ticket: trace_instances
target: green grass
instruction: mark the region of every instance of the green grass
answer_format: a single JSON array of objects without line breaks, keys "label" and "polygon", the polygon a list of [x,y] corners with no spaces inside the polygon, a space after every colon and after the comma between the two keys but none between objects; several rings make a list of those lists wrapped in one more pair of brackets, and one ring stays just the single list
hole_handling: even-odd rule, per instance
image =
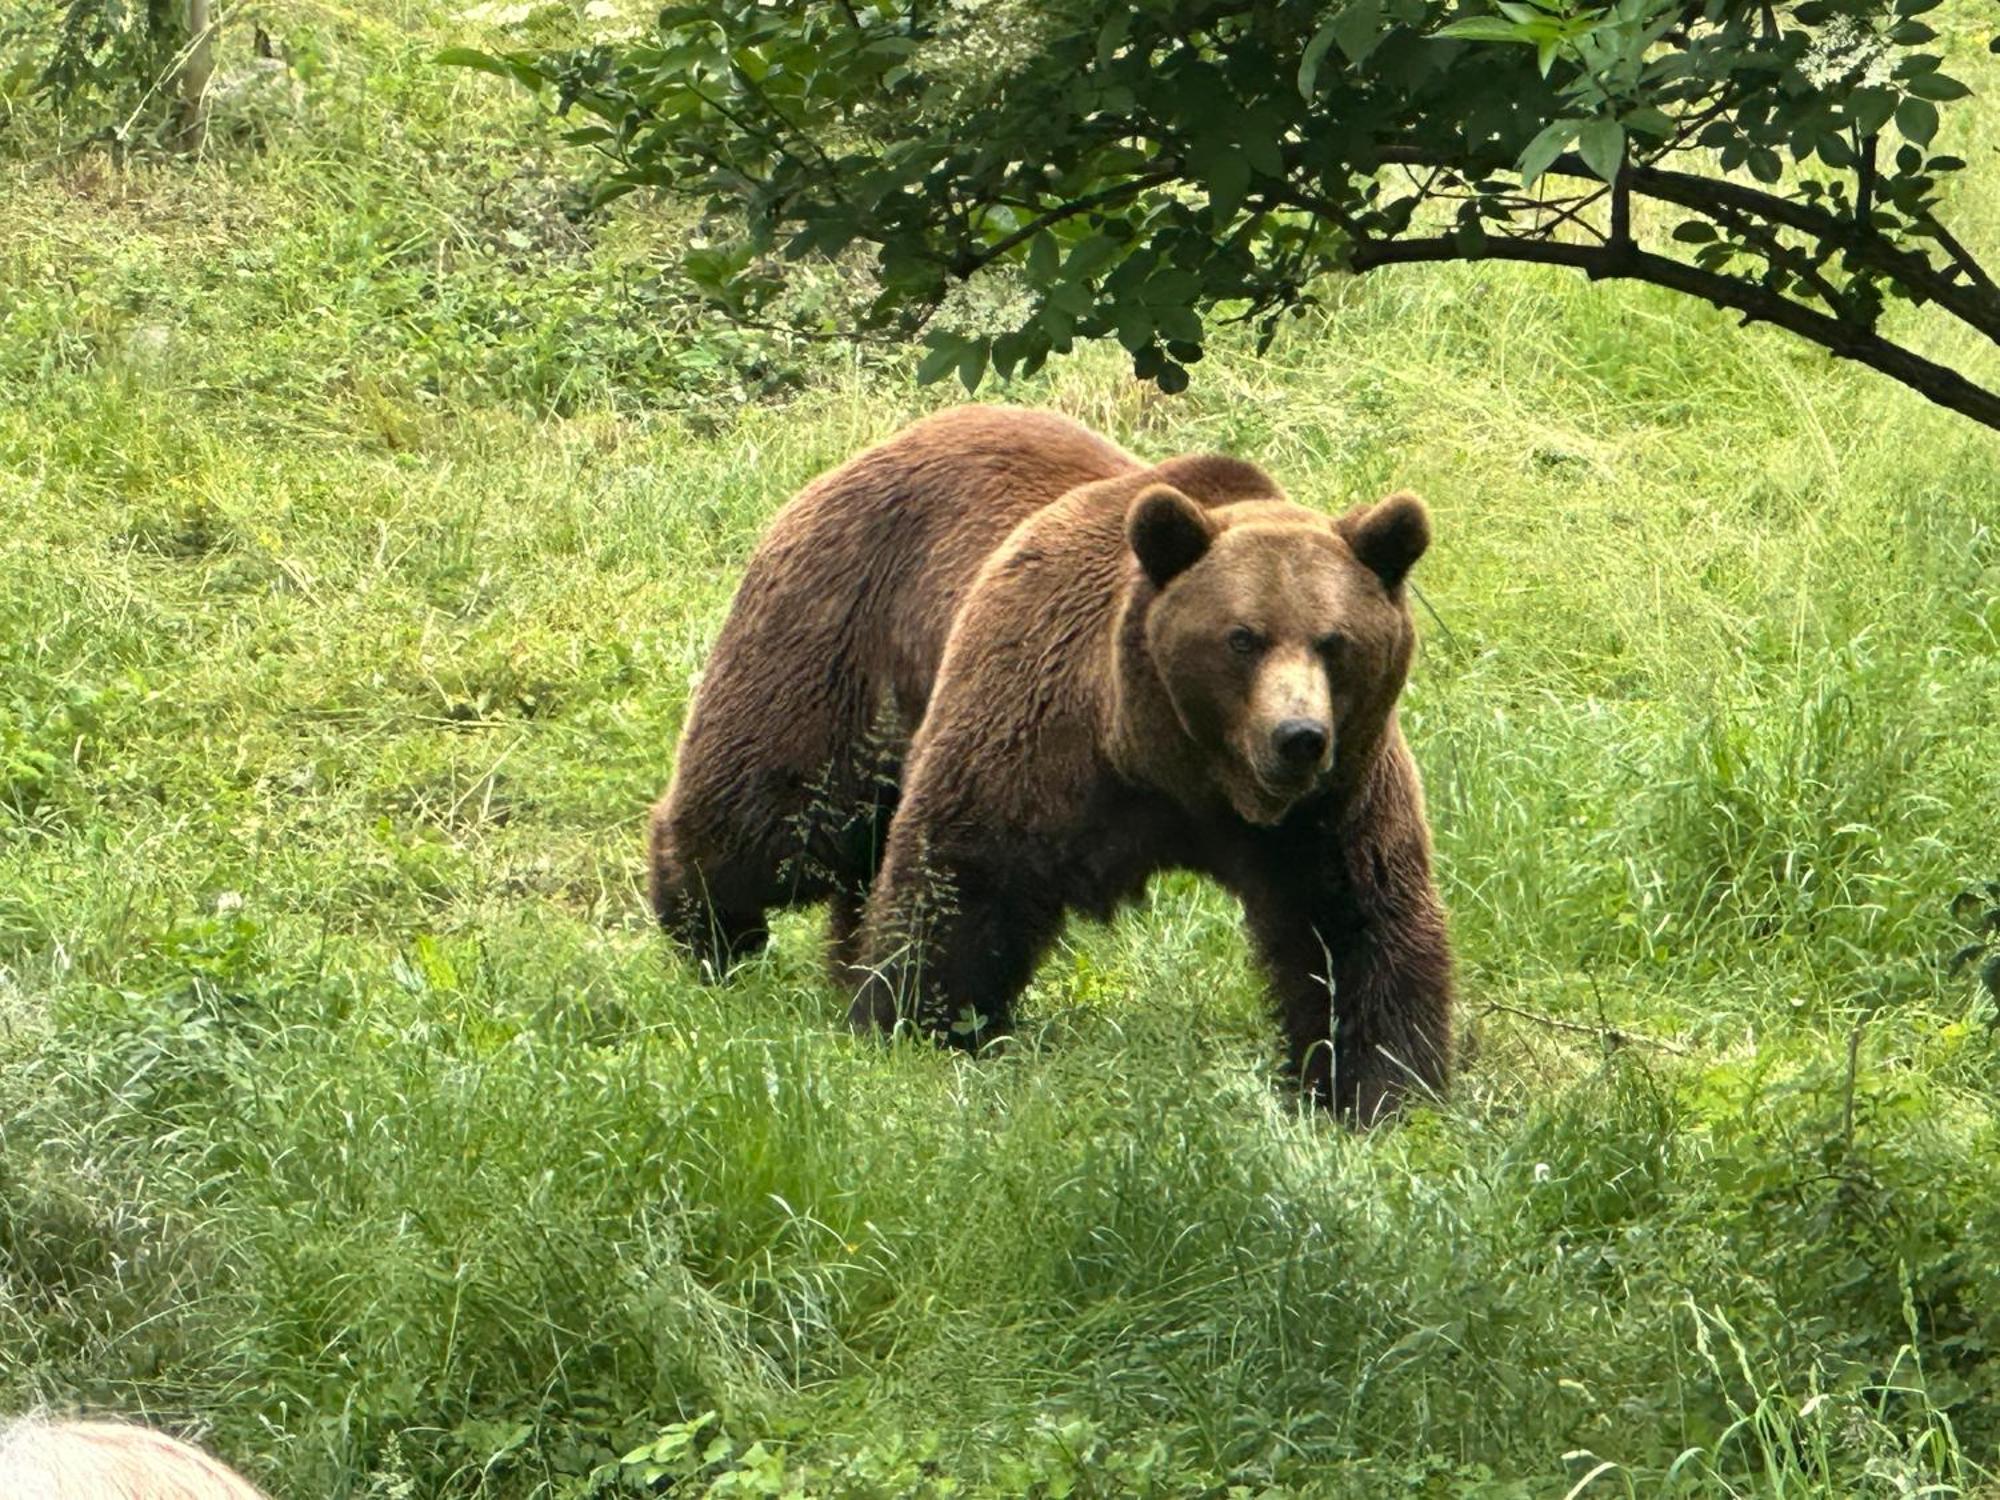
[{"label": "green grass", "polygon": [[[1953,892],[2000,869],[2000,441],[1871,376],[1667,296],[1518,270],[1411,271],[1345,286],[1265,357],[1219,350],[1184,399],[1148,397],[1096,352],[1001,395],[1064,407],[1148,454],[1229,447],[1328,508],[1407,483],[1435,506],[1424,652],[1407,699],[1463,971],[1464,1075],[1450,1102],[1360,1139],[1299,1113],[1269,1085],[1268,1031],[1228,903],[1181,877],[1108,929],[1077,925],[1035,981],[1023,1045],[981,1064],[847,1038],[805,913],[727,987],[696,986],[647,926],[640,836],[697,673],[759,527],[800,482],[938,401],[897,362],[860,364],[703,328],[648,259],[669,225],[640,208],[586,228],[562,216],[567,170],[522,99],[425,59],[471,24],[412,3],[267,8],[300,86],[233,114],[197,166],[53,156],[57,125],[23,111],[0,173],[0,1404],[117,1409],[198,1434],[284,1497],[636,1494],[655,1470],[689,1494],[1816,1495],[1991,1493],[2000,1458],[2000,1141],[1992,1012],[1942,969]],[[2000,186],[1989,172],[1953,208],[1973,241],[2000,254]],[[1960,141],[2000,120],[1982,100]]]}]

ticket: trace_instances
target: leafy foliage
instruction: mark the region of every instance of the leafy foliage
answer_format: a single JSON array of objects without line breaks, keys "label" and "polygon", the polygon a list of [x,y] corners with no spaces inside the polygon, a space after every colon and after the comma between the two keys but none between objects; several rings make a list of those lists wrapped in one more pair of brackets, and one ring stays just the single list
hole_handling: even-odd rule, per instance
[{"label": "leafy foliage", "polygon": [[94,120],[100,133],[119,141],[167,126],[174,99],[169,84],[191,45],[186,0],[30,0],[0,32],[0,52],[34,58],[33,91],[79,117]]},{"label": "leafy foliage", "polygon": [[[2000,338],[2000,290],[1937,217],[1943,188],[1965,161],[1933,150],[1941,106],[1965,97],[1923,17],[1941,0],[1497,0],[1210,0],[1061,0],[1049,5],[862,0],[836,4],[706,0],[667,6],[650,41],[554,53],[451,50],[444,57],[550,91],[560,110],[589,116],[568,138],[607,157],[599,202],[643,187],[704,197],[717,231],[689,247],[686,265],[730,314],[753,317],[778,281],[772,262],[866,250],[876,287],[856,326],[903,336],[928,327],[927,377],[1029,371],[1083,339],[1116,336],[1140,377],[1181,390],[1215,320],[1254,322],[1267,339],[1279,318],[1310,303],[1322,273],[1404,262],[1492,258],[1541,261],[1664,284],[1787,328],[1902,379],[1955,409],[2000,426],[2000,396],[1883,338],[1877,327],[1888,299],[1934,302],[1991,338]],[[936,320],[958,282],[1002,264],[1019,277],[1020,305],[996,327]],[[1679,224],[1640,222],[1640,202],[1669,206]]]}]

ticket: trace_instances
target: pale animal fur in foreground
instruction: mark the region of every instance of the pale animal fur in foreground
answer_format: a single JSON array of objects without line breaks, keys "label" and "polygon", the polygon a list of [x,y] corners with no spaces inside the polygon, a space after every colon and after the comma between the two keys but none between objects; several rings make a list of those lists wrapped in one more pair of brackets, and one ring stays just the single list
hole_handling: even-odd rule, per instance
[{"label": "pale animal fur in foreground", "polygon": [[219,1461],[181,1441],[142,1426],[114,1421],[51,1421],[28,1417],[0,1427],[0,1496],[7,1500],[266,1500],[261,1491]]}]

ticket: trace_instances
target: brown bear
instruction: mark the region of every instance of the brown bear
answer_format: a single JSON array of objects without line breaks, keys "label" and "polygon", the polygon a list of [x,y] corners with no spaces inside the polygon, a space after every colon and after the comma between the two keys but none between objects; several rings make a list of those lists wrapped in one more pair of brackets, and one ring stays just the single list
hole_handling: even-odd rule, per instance
[{"label": "brown bear", "polygon": [[1237,458],[1187,455],[1150,467],[1064,417],[1016,408],[965,407],[929,417],[818,479],[781,511],[753,558],[693,703],[670,786],[651,822],[652,900],[661,923],[717,971],[764,940],[770,908],[829,900],[833,971],[858,990],[851,1019],[861,1030],[909,1023],[969,1047],[1007,1031],[1013,1003],[1070,910],[1104,919],[1165,867],[1196,869],[1238,895],[1275,1000],[1291,1072],[1313,1099],[1370,1122],[1411,1089],[1441,1090],[1450,1062],[1450,960],[1419,781],[1395,714],[1415,642],[1405,578],[1430,541],[1426,508],[1408,493],[1332,518],[1289,502],[1269,475]]}]

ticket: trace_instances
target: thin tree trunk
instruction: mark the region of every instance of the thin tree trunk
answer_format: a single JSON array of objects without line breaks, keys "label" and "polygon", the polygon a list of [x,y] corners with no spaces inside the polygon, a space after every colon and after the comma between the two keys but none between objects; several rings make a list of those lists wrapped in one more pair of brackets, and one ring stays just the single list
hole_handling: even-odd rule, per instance
[{"label": "thin tree trunk", "polygon": [[187,0],[186,30],[187,36],[186,51],[176,79],[176,114],[174,142],[176,150],[191,154],[199,150],[204,141],[208,116],[208,92],[214,65],[214,31],[211,0]]}]

